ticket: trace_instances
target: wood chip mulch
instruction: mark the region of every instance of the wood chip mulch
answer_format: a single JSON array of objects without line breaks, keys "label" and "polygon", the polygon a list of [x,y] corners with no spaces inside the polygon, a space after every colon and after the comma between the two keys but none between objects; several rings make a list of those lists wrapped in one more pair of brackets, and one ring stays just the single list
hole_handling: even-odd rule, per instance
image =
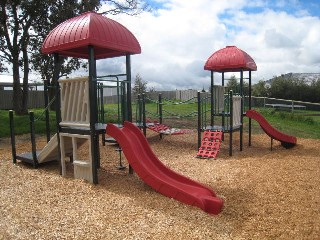
[{"label": "wood chip mulch", "polygon": [[[243,136],[245,141],[243,152],[239,151],[238,135],[234,136],[234,156],[228,157],[228,135],[223,143],[217,160],[195,159],[197,138],[195,134],[165,136],[161,141],[158,135],[148,131],[148,139],[156,154],[163,163],[178,172],[211,187],[225,202],[223,211],[218,216],[211,216],[199,209],[168,198],[154,191],[134,174],[130,175],[127,170],[121,171],[117,170],[118,162],[118,153],[113,146],[100,146],[101,166],[99,173],[99,185],[93,185],[83,180],[73,178],[73,165],[67,161],[67,177],[60,176],[57,162],[42,165],[38,170],[20,162],[13,164],[11,157],[10,139],[0,139],[0,239],[153,239],[319,239],[320,235],[320,140],[306,139],[298,139],[298,145],[291,149],[284,149],[279,142],[274,141],[273,151],[270,151],[270,138],[264,134],[253,135],[252,146],[247,147],[247,135]],[[28,136],[19,136],[17,140],[17,153],[28,152],[31,148]],[[45,137],[39,136],[36,141],[39,149],[45,145]],[[125,157],[124,165],[128,166]],[[87,149],[83,148],[84,155]]]}]

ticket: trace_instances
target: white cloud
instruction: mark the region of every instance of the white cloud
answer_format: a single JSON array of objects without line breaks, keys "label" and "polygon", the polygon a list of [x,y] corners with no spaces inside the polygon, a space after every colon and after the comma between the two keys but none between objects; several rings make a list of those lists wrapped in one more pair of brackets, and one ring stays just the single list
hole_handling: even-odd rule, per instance
[{"label": "white cloud", "polygon": [[[204,63],[212,53],[228,45],[235,45],[249,54],[257,63],[258,71],[253,74],[253,80],[268,79],[275,75],[290,72],[320,72],[319,58],[320,21],[319,17],[313,17],[306,15],[300,16],[265,8],[255,13],[243,9],[249,7],[265,7],[265,1],[230,0],[210,0],[188,1],[182,0],[169,0],[167,1],[158,1],[165,4],[165,9],[158,9],[156,13],[143,13],[137,17],[121,16],[112,16],[112,18],[125,26],[136,36],[142,47],[142,54],[133,56],[132,61],[133,77],[138,73],[152,86],[158,89],[194,88],[198,89],[207,88],[210,83],[210,73],[203,70]],[[110,70],[123,72],[124,59],[117,59],[111,64],[98,64],[98,73]]]}]

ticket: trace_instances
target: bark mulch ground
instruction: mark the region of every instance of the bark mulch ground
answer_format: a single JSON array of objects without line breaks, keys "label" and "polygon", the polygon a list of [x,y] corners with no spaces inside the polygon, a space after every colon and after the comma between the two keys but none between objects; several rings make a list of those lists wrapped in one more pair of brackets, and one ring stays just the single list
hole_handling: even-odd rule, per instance
[{"label": "bark mulch ground", "polygon": [[[232,157],[228,157],[228,134],[223,144],[217,160],[196,159],[196,133],[176,136],[165,136],[161,141],[156,133],[148,132],[148,140],[159,159],[173,170],[209,186],[225,201],[224,209],[218,216],[211,216],[197,208],[187,205],[161,195],[142,182],[135,174],[131,175],[126,171],[117,171],[118,155],[114,146],[100,147],[101,167],[99,171],[99,185],[92,185],[85,181],[73,178],[72,164],[68,162],[67,167],[68,174],[66,178],[59,175],[59,168],[56,162],[46,164],[37,169],[22,163],[12,164],[9,139],[0,139],[0,239],[291,239],[319,239],[320,233],[320,140],[298,139],[298,145],[291,149],[284,149],[278,142],[274,141],[273,151],[270,151],[270,139],[264,134],[253,135],[252,146],[248,147],[246,143],[242,152],[239,151],[239,141],[235,135],[234,152]],[[27,136],[20,136],[17,140],[18,153],[30,151],[31,147]],[[38,148],[45,146],[45,137],[37,137]],[[127,165],[125,158],[123,163]],[[85,146],[82,151],[86,151]]]}]

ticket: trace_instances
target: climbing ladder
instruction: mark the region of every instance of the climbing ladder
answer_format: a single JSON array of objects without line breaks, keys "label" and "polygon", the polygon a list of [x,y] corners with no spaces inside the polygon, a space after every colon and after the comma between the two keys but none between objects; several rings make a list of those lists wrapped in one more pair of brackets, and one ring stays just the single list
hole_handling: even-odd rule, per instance
[{"label": "climbing ladder", "polygon": [[196,157],[199,158],[207,158],[207,159],[211,158],[216,159],[216,157],[220,149],[221,141],[222,141],[223,133],[222,131],[212,131],[206,130],[203,135],[202,142]]}]

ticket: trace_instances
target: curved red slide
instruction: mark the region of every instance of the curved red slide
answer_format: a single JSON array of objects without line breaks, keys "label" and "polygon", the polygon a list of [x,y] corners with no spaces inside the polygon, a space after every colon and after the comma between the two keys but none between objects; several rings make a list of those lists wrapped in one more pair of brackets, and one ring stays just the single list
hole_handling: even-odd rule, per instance
[{"label": "curved red slide", "polygon": [[112,124],[107,124],[107,129],[106,127],[107,134],[114,138],[121,147],[128,161],[140,178],[147,184],[160,193],[168,197],[173,198],[184,203],[198,207],[210,214],[217,214],[221,212],[223,205],[223,200],[217,197],[213,190],[201,184],[173,171],[167,167],[156,157],[142,132],[136,126],[129,122],[125,122],[123,128],[119,128]]},{"label": "curved red slide", "polygon": [[297,142],[297,138],[293,136],[287,135],[279,131],[270,125],[268,121],[258,112],[254,110],[249,110],[246,112],[246,116],[255,120],[259,123],[264,132],[272,138],[277,140],[280,141],[282,146],[286,148],[290,148],[296,145]]}]

